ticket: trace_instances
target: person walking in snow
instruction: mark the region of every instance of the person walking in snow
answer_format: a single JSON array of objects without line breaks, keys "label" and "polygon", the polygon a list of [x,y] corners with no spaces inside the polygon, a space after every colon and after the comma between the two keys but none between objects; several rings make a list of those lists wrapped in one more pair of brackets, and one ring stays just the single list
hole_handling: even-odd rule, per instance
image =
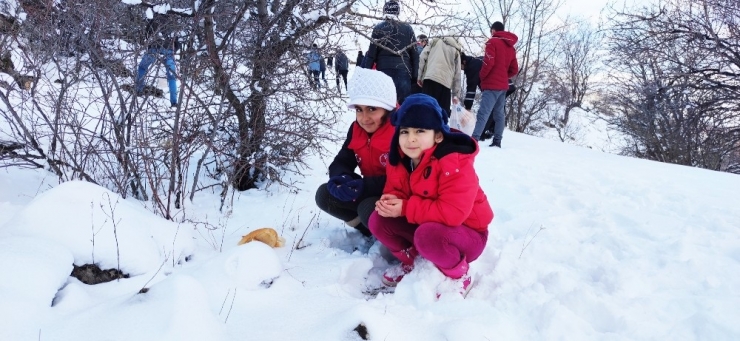
[{"label": "person walking in snow", "polygon": [[449,117],[451,110],[452,91],[456,93],[460,90],[461,78],[460,66],[461,62],[461,46],[457,40],[451,36],[432,39],[423,50],[419,58],[419,67],[417,84],[422,88],[422,93],[429,95],[435,98],[441,107],[446,111]]},{"label": "person walking in snow", "polygon": [[[482,67],[482,57],[476,57],[468,56],[461,52],[461,67],[466,77],[466,92],[463,103],[466,110],[471,110],[472,106],[473,106],[476,93],[476,88],[480,88],[480,71]],[[493,137],[494,119],[494,115],[491,114],[478,141],[484,141],[492,137]],[[508,84],[509,87],[504,97],[507,98],[517,89],[513,83],[512,79],[509,79]],[[453,104],[457,104],[457,100],[453,99]],[[494,146],[493,142],[490,146]]]},{"label": "person walking in snow", "polygon": [[[316,204],[323,211],[332,216],[340,219],[366,236],[371,236],[367,227],[369,217],[382,193],[385,184],[388,155],[394,130],[389,119],[391,113],[396,107],[396,92],[392,79],[381,72],[368,69],[356,68],[349,83],[347,107],[355,111],[356,118],[349,128],[345,142],[329,167],[329,181],[318,188],[315,197]],[[358,167],[360,174],[354,172]]]},{"label": "person walking in snow", "polygon": [[307,56],[308,62],[308,68],[313,80],[312,85],[316,88],[320,88],[319,77],[321,70],[322,58],[318,50],[317,44],[313,44],[311,49]]},{"label": "person walking in snow", "polygon": [[434,98],[424,94],[415,94],[408,97],[391,119],[395,130],[389,154],[389,164],[386,169],[387,178],[383,194],[376,204],[376,209],[369,219],[369,230],[402,263],[386,270],[382,279],[386,285],[394,286],[408,273],[413,270],[417,256],[423,257],[434,264],[439,270],[456,284],[461,294],[465,297],[473,279],[468,275],[469,263],[475,260],[483,253],[488,237],[488,226],[493,219],[493,212],[485,194],[480,186],[474,166],[474,160],[479,151],[477,142],[466,134],[453,132],[449,128],[447,115]]},{"label": "person walking in snow", "polygon": [[175,65],[174,54],[180,47],[175,33],[176,17],[172,14],[154,13],[152,17],[148,22],[146,29],[146,39],[148,43],[147,51],[142,58],[138,66],[137,75],[135,83],[137,95],[141,96],[146,95],[145,90],[145,77],[151,64],[158,59],[158,56],[162,56],[164,61],[170,96],[171,107],[177,107],[176,63]]},{"label": "person walking in snow", "polygon": [[370,69],[375,63],[376,69],[384,73],[393,79],[396,89],[398,102],[402,103],[412,90],[411,84],[416,82],[418,67],[418,55],[415,49],[416,38],[412,27],[408,24],[399,21],[398,16],[400,12],[399,2],[392,0],[385,3],[383,10],[385,20],[374,27],[371,37],[372,41],[363,61],[363,67]]},{"label": "person walking in snow", "polygon": [[324,84],[327,85],[328,85],[325,77],[325,73],[327,68],[326,65],[324,58],[320,58],[320,69],[321,79],[322,79]]},{"label": "person walking in snow", "polygon": [[517,35],[504,30],[504,25],[497,21],[492,24],[491,29],[492,37],[486,44],[480,76],[482,95],[475,128],[472,135],[476,140],[480,139],[489,116],[493,115],[495,124],[493,141],[492,145],[500,148],[505,122],[505,96],[509,86],[508,80],[518,74],[518,65],[514,46],[518,40]]},{"label": "person walking in snow", "polygon": [[347,56],[341,49],[337,49],[337,52],[335,56],[335,60],[334,65],[336,76],[336,83],[338,91],[341,93],[340,80],[340,76],[342,79],[346,90],[347,88],[347,78],[349,65],[349,61]]}]

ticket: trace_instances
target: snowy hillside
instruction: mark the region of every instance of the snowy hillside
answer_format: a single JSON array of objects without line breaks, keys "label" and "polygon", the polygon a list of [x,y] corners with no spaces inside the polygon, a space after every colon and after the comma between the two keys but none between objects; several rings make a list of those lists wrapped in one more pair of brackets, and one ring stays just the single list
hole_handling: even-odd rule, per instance
[{"label": "snowy hillside", "polygon": [[[395,293],[372,298],[362,292],[378,285],[380,273],[389,264],[382,249],[315,208],[314,191],[326,178],[328,159],[312,158],[296,193],[277,186],[238,194],[231,214],[218,213],[218,195],[198,195],[190,213],[217,228],[171,223],[150,214],[138,202],[124,200],[94,185],[73,183],[55,186],[53,177],[36,171],[0,169],[0,340],[361,340],[354,328],[363,323],[372,340],[740,340],[740,295],[740,176],[623,157],[505,131],[502,150],[483,145],[476,164],[481,183],[496,213],[485,253],[470,267],[480,278],[466,299],[453,295],[433,296],[442,275],[428,263],[423,263],[399,285]],[[93,258],[103,266],[117,266],[132,277],[90,287],[69,276],[73,262],[89,262]],[[261,227],[274,227],[286,240],[286,246],[275,250],[256,242],[236,247],[242,235]],[[347,111],[345,125],[354,115]]]}]

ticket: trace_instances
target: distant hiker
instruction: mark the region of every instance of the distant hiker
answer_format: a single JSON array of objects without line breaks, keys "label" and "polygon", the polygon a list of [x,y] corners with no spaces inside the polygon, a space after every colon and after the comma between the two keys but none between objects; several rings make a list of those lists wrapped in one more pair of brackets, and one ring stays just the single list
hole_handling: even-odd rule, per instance
[{"label": "distant hiker", "polygon": [[[366,236],[371,236],[367,228],[369,216],[375,208],[375,203],[382,193],[386,178],[386,166],[394,130],[389,118],[396,105],[396,93],[392,79],[380,71],[356,68],[349,83],[347,108],[355,110],[356,119],[349,128],[345,142],[329,167],[329,182],[318,187],[315,198],[318,208],[332,216],[340,219]],[[360,175],[354,171],[359,167]]]},{"label": "distant hiker", "polygon": [[339,91],[341,94],[340,80],[340,76],[343,80],[346,91],[347,88],[347,78],[349,66],[349,62],[348,58],[345,54],[341,49],[337,49],[337,52],[335,56],[335,67],[334,65],[336,76],[336,84]]},{"label": "distant hiker", "polygon": [[453,91],[456,95],[459,91],[461,82],[461,74],[460,70],[461,58],[460,53],[462,48],[457,39],[451,36],[434,38],[423,50],[419,58],[419,67],[417,84],[422,88],[422,93],[429,95],[435,98],[441,107],[446,111],[448,116],[451,114],[451,101]]},{"label": "distant hiker", "polygon": [[333,65],[333,61],[334,57],[332,56],[328,56],[326,59],[326,63],[328,67],[332,67]]},{"label": "distant hiker", "polygon": [[415,47],[418,54],[420,54],[427,45],[428,43],[428,38],[426,35],[422,34],[421,34],[417,36],[417,42],[416,47]]},{"label": "distant hiker", "polygon": [[421,256],[435,265],[444,275],[453,280],[459,293],[465,297],[472,283],[472,277],[468,274],[469,264],[481,255],[487,243],[488,227],[494,215],[486,196],[481,187],[474,166],[474,160],[479,151],[477,142],[466,134],[453,132],[449,128],[447,115],[434,98],[424,94],[415,94],[408,97],[392,117],[392,121],[395,131],[390,149],[387,170],[387,178],[382,195],[369,219],[369,230],[401,263],[386,270],[381,280],[387,285],[394,286],[407,274],[413,270],[416,257]]},{"label": "distant hiker", "polygon": [[492,23],[491,30],[492,37],[486,44],[480,76],[482,93],[480,105],[477,115],[476,126],[473,133],[473,138],[480,139],[488,118],[493,115],[495,124],[492,145],[500,148],[505,122],[505,95],[510,86],[508,80],[518,74],[518,65],[514,46],[518,40],[517,35],[504,30],[504,25],[499,21]]},{"label": "distant hiker", "polygon": [[356,60],[356,67],[361,68],[363,67],[364,56],[362,51],[358,51],[357,57]]},{"label": "distant hiker", "polygon": [[326,69],[327,69],[325,61],[323,58],[320,58],[320,70],[321,78],[326,86],[327,82],[325,76]]},{"label": "distant hiker", "polygon": [[[466,77],[466,93],[464,99],[464,106],[466,110],[471,110],[472,106],[473,106],[476,93],[476,88],[480,88],[480,71],[482,67],[482,57],[476,57],[468,56],[461,52],[461,67]],[[494,115],[491,114],[478,141],[484,141],[492,137],[493,137],[494,119]],[[517,88],[513,83],[512,79],[509,79],[509,88],[506,93],[505,97],[507,97],[513,93]],[[454,100],[452,104],[456,104]],[[490,146],[494,146],[493,142]]]},{"label": "distant hiker", "polygon": [[312,85],[316,88],[320,88],[319,77],[321,70],[322,58],[318,50],[317,44],[313,44],[307,58],[308,60],[308,68],[313,80]]},{"label": "distant hiker", "polygon": [[413,29],[409,24],[398,21],[400,10],[398,2],[394,0],[386,1],[383,10],[385,20],[377,24],[374,28],[371,36],[372,40],[368,51],[364,57],[363,68],[372,68],[376,63],[376,69],[384,73],[393,79],[396,89],[398,101],[402,103],[412,90],[411,84],[417,80],[418,62],[418,55],[415,49],[415,35]]},{"label": "distant hiker", "polygon": [[135,81],[137,96],[147,95],[144,91],[145,87],[144,79],[151,64],[157,60],[158,56],[163,56],[170,95],[171,107],[177,107],[177,101],[176,66],[174,58],[174,54],[180,47],[176,33],[176,17],[172,14],[154,13],[146,27],[146,40],[149,44],[146,52],[139,63],[137,76]]}]

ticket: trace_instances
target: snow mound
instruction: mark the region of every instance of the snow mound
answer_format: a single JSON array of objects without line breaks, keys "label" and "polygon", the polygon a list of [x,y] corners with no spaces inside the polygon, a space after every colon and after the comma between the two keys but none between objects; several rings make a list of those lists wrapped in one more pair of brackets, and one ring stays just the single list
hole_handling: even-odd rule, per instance
[{"label": "snow mound", "polygon": [[98,264],[102,269],[117,268],[133,276],[156,270],[166,261],[170,264],[178,263],[190,255],[194,247],[193,237],[189,229],[159,217],[139,206],[102,187],[87,182],[71,181],[62,184],[38,196],[0,228],[0,238],[11,236],[28,237],[50,240],[64,247],[73,255],[75,264]]}]

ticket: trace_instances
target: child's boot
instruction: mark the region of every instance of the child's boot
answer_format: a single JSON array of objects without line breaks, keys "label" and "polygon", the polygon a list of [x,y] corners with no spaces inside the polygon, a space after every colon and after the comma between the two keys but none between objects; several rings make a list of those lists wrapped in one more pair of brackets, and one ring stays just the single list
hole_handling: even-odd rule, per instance
[{"label": "child's boot", "polygon": [[[456,281],[459,287],[459,292],[464,298],[472,287],[472,277],[468,273],[469,268],[469,264],[464,256],[459,263],[453,267],[448,269],[442,268],[438,266],[438,269],[446,276]],[[440,295],[439,292],[437,295],[438,299]]]},{"label": "child's boot", "polygon": [[396,286],[404,276],[413,270],[414,266],[414,261],[419,252],[412,246],[408,248],[400,251],[391,251],[392,254],[402,262],[398,265],[393,266],[385,270],[382,281],[386,286]]}]

